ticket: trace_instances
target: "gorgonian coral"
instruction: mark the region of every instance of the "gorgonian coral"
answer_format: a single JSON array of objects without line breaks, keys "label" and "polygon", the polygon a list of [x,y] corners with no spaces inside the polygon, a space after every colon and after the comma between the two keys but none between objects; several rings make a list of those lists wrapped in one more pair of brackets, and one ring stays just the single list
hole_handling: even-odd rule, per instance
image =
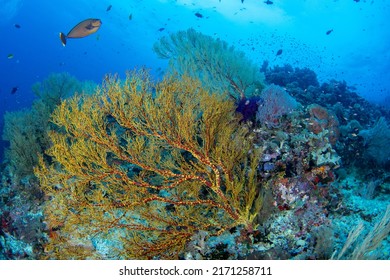
[{"label": "gorgonian coral", "polygon": [[[109,77],[104,85],[96,94],[89,96],[77,96],[63,102],[54,112],[52,122],[59,128],[50,132],[50,138],[54,145],[46,152],[53,158],[53,165],[47,167],[42,161],[35,171],[46,194],[50,198],[46,203],[46,217],[49,227],[56,232],[56,238],[52,238],[46,248],[52,258],[85,258],[77,253],[77,248],[83,248],[82,252],[87,252],[93,242],[101,236],[109,240],[118,240],[116,258],[177,258],[195,231],[204,230],[216,235],[232,227],[241,226],[249,232],[254,228],[253,222],[259,210],[261,198],[258,194],[256,174],[259,152],[254,147],[248,129],[240,124],[233,102],[220,93],[211,93],[203,89],[199,81],[183,76],[179,79],[170,76],[157,84],[152,83],[147,73],[141,71],[129,75],[124,82]],[[115,245],[108,249],[113,253]]]}]

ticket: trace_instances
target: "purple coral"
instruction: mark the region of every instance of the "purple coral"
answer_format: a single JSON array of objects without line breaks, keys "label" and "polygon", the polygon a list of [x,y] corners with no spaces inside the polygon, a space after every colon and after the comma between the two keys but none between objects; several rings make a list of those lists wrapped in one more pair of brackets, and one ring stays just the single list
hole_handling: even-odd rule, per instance
[{"label": "purple coral", "polygon": [[240,100],[237,105],[236,111],[242,114],[242,121],[254,121],[256,117],[256,113],[260,104],[262,100],[260,96],[251,96],[253,97],[245,98],[245,97],[241,99]]},{"label": "purple coral", "polygon": [[256,116],[256,120],[261,123],[265,123],[269,127],[275,127],[279,125],[279,118],[290,113],[298,107],[298,102],[285,91],[282,87],[272,84],[263,90],[261,95],[263,102],[259,105],[258,110]]}]

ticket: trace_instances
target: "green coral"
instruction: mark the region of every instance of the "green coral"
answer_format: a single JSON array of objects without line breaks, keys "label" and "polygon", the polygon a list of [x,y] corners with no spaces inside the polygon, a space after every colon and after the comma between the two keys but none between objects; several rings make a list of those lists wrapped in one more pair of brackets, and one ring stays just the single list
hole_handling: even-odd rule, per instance
[{"label": "green coral", "polygon": [[42,82],[37,82],[32,86],[32,90],[38,98],[34,101],[31,109],[6,113],[4,117],[5,123],[3,133],[3,139],[9,141],[10,145],[5,153],[5,157],[10,163],[17,178],[33,174],[33,167],[38,163],[38,159],[37,155],[40,154],[49,147],[50,143],[46,133],[49,129],[50,125],[49,119],[55,107],[59,105],[65,98],[73,95],[76,91],[81,92],[85,84],[79,81],[74,77],[67,73],[55,73],[50,75]]},{"label": "green coral", "polygon": [[22,110],[24,111],[8,112],[4,115],[5,124],[3,134],[3,140],[9,141],[10,145],[5,152],[5,157],[11,164],[14,174],[19,178],[32,173],[34,165],[38,162],[37,157],[38,152],[42,152],[44,148],[47,148],[46,141],[41,139],[38,135],[43,135],[45,131],[36,131],[43,128],[37,125],[37,120],[34,113],[32,111]]},{"label": "green coral", "polygon": [[389,147],[390,139],[390,128],[386,121],[384,117],[381,117],[375,124],[372,128],[360,131],[359,136],[363,137],[364,141],[365,148],[365,155],[368,159],[372,160],[378,164],[383,165],[387,164],[390,160],[390,151]]},{"label": "green coral", "polygon": [[219,39],[214,39],[210,36],[205,35],[192,29],[185,31],[181,31],[162,38],[154,44],[154,50],[160,58],[169,59],[170,66],[168,71],[183,73],[199,79],[202,81],[204,87],[214,91],[227,90],[230,95],[236,99],[247,97],[256,93],[260,93],[264,86],[264,77],[260,72],[258,67],[247,58],[243,52],[236,50],[233,46],[229,46],[227,42]]},{"label": "green coral", "polygon": [[32,90],[37,97],[47,106],[52,113],[53,109],[60,104],[62,100],[76,92],[81,92],[81,83],[73,76],[66,72],[62,73],[55,73],[51,74],[42,82],[37,82],[32,86]]}]

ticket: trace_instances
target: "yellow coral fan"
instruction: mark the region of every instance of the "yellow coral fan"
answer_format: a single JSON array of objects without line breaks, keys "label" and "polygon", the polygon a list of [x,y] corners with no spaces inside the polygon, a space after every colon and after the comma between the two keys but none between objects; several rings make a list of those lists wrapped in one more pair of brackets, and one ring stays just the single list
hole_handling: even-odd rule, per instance
[{"label": "yellow coral fan", "polygon": [[117,249],[118,254],[109,257],[122,258],[176,258],[193,234],[199,230],[206,230],[213,234],[218,234],[231,227],[242,225],[249,231],[253,228],[253,222],[259,210],[261,200],[257,188],[256,169],[259,153],[253,146],[252,138],[247,128],[239,124],[233,102],[221,94],[208,92],[202,88],[200,82],[185,76],[178,78],[169,77],[157,84],[152,83],[146,71],[131,72],[123,83],[115,78],[107,78],[104,86],[93,95],[77,96],[63,102],[54,112],[51,120],[59,129],[49,132],[53,145],[47,152],[53,159],[54,165],[46,166],[42,160],[35,173],[49,199],[46,204],[46,215],[49,227],[56,230],[56,237],[48,246],[48,255],[54,244],[66,248],[75,244],[89,248],[88,238],[97,240],[101,235],[108,239],[121,241],[109,250]]}]

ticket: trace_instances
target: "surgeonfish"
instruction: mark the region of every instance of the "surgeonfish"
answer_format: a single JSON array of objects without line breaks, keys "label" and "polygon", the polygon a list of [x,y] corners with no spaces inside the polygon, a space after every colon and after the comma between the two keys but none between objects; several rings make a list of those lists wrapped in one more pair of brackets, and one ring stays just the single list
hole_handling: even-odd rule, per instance
[{"label": "surgeonfish", "polygon": [[63,46],[65,46],[68,38],[82,38],[92,34],[96,32],[100,27],[102,23],[100,19],[87,19],[82,21],[72,28],[66,36],[62,31],[59,35]]}]

